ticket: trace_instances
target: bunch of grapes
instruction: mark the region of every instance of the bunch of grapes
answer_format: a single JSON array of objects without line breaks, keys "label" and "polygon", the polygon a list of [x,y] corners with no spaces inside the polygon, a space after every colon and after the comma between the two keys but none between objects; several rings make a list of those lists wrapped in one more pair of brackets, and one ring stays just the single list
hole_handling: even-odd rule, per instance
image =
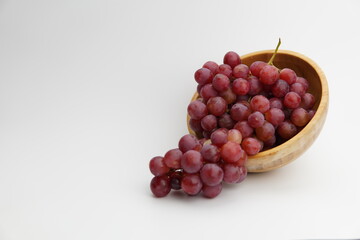
[{"label": "bunch of grapes", "polygon": [[268,63],[261,61],[255,61],[249,66],[241,63],[240,56],[234,52],[225,53],[223,64],[219,65],[211,60],[207,62],[195,72],[194,77],[198,85],[197,90],[199,98],[189,104],[187,110],[190,117],[189,126],[195,132],[195,136],[189,134],[182,137],[179,142],[178,147],[167,152],[164,157],[156,157],[150,160],[150,170],[155,176],[151,182],[151,189],[154,195],[158,197],[166,196],[172,189],[177,190],[181,189],[189,195],[196,195],[201,192],[206,197],[211,198],[215,197],[221,192],[223,183],[238,183],[244,180],[247,174],[245,165],[247,158],[262,151],[276,146],[293,137],[308,123],[315,113],[313,109],[315,102],[315,97],[308,92],[309,84],[305,78],[297,76],[294,70],[287,68],[279,69],[272,64],[278,48]]}]

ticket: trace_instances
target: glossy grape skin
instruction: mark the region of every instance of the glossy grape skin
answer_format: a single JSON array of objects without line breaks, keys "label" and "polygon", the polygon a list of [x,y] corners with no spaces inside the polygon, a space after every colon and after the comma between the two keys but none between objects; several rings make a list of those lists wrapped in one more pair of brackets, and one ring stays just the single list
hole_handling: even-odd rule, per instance
[{"label": "glossy grape skin", "polygon": [[262,113],[264,113],[270,109],[270,103],[268,99],[265,96],[261,95],[256,95],[251,99],[250,104],[252,111],[258,111]]},{"label": "glossy grape skin", "polygon": [[225,164],[224,164],[223,168],[224,172],[224,176],[223,181],[231,184],[236,183],[241,179],[242,175],[240,168],[240,167],[237,166],[233,164],[229,163]]},{"label": "glossy grape skin", "polygon": [[206,83],[211,83],[212,77],[213,79],[213,75],[212,73],[209,69],[205,68],[200,68],[195,72],[194,77],[197,83],[199,83],[201,85],[208,84]]},{"label": "glossy grape skin", "polygon": [[251,96],[257,95],[263,90],[263,86],[259,79],[255,76],[251,76],[247,79],[249,83],[249,89],[248,94]]},{"label": "glossy grape skin", "polygon": [[149,168],[151,173],[155,176],[160,176],[164,175],[168,173],[170,169],[169,168],[164,162],[164,161],[163,157],[158,156],[153,158],[152,158],[149,163]]},{"label": "glossy grape skin", "polygon": [[235,94],[240,95],[244,95],[248,94],[249,90],[250,90],[250,86],[249,82],[245,79],[241,78],[238,78],[234,80],[232,84],[232,89]]},{"label": "glossy grape skin", "polygon": [[256,111],[252,113],[251,113],[248,118],[248,123],[252,128],[256,128],[260,127],[264,124],[265,120],[264,116],[261,112],[257,111]]},{"label": "glossy grape skin", "polygon": [[249,156],[255,155],[256,154],[261,151],[262,147],[262,143],[257,139],[252,137],[248,137],[244,139],[243,140],[241,146]]},{"label": "glossy grape skin", "polygon": [[214,130],[217,126],[217,118],[213,115],[210,114],[201,119],[201,125],[202,129],[206,131],[210,131]]},{"label": "glossy grape skin", "polygon": [[185,175],[182,180],[181,185],[182,190],[187,194],[193,196],[198,194],[201,190],[203,186],[203,184],[200,178],[197,174],[187,174],[189,175]]},{"label": "glossy grape skin", "polygon": [[271,85],[275,83],[279,78],[280,77],[279,72],[279,71],[275,66],[269,65],[265,65],[260,72],[259,78],[260,82],[267,85]]},{"label": "glossy grape skin", "polygon": [[290,91],[295,92],[300,96],[303,97],[306,92],[304,85],[300,83],[295,83],[297,82],[293,83],[290,87]]},{"label": "glossy grape skin", "polygon": [[297,77],[296,82],[297,83],[301,83],[304,87],[305,88],[305,92],[308,91],[309,85],[308,81],[304,78],[302,77]]},{"label": "glossy grape skin", "polygon": [[302,108],[309,110],[310,109],[314,106],[315,102],[315,97],[310,93],[305,93],[302,98],[301,104],[300,104]]},{"label": "glossy grape skin", "polygon": [[283,104],[281,99],[279,98],[274,97],[269,99],[270,104],[270,108],[276,108],[283,109]]},{"label": "glossy grape skin", "polygon": [[217,72],[221,74],[223,74],[228,77],[230,78],[232,74],[232,70],[231,66],[230,66],[226,64],[223,64],[219,65]]},{"label": "glossy grape skin", "polygon": [[203,183],[208,186],[215,186],[221,183],[223,179],[224,175],[223,169],[218,165],[214,163],[207,163],[209,164],[205,164],[200,171],[200,177]]},{"label": "glossy grape skin", "polygon": [[275,126],[279,125],[279,124],[285,120],[285,115],[283,111],[281,109],[277,108],[270,108],[265,114],[265,120],[269,122]]},{"label": "glossy grape skin", "polygon": [[277,127],[276,131],[283,139],[287,140],[291,138],[297,134],[297,129],[295,125],[289,121],[284,121]]},{"label": "glossy grape skin", "polygon": [[236,129],[230,129],[228,132],[227,137],[228,141],[234,142],[238,144],[241,144],[242,140],[242,135],[240,131]]},{"label": "glossy grape skin", "polygon": [[226,91],[220,92],[219,95],[221,97],[225,100],[227,104],[231,104],[235,102],[237,99],[237,95],[233,92],[232,88],[229,87]]},{"label": "glossy grape skin", "polygon": [[230,66],[232,67],[230,68],[233,68],[238,65],[241,64],[241,60],[239,55],[236,52],[230,51],[226,53],[223,60],[224,64],[226,64]]},{"label": "glossy grape skin", "polygon": [[299,107],[301,102],[301,98],[297,93],[293,92],[290,92],[286,94],[283,101],[284,106],[291,109],[294,109]]},{"label": "glossy grape skin", "polygon": [[281,79],[280,79],[276,81],[274,85],[272,85],[271,90],[272,94],[276,97],[280,98],[285,96],[289,91],[290,88],[288,83],[285,81]]},{"label": "glossy grape skin", "polygon": [[178,144],[178,148],[184,153],[190,150],[200,150],[201,148],[201,146],[197,138],[194,136],[190,134],[185,134],[187,135],[182,136]]},{"label": "glossy grape skin", "polygon": [[170,179],[168,176],[156,176],[151,180],[150,187],[150,188],[153,194],[157,197],[164,197],[169,194],[170,190],[171,190]]},{"label": "glossy grape skin", "polygon": [[218,93],[212,85],[213,84],[205,84],[200,90],[199,95],[200,93],[200,95],[205,101],[206,103],[211,97],[215,97],[219,95]]},{"label": "glossy grape skin", "polygon": [[225,100],[221,97],[213,97],[209,99],[206,106],[207,106],[208,111],[212,114],[216,116],[220,116],[224,114],[226,112],[227,104]]},{"label": "glossy grape skin", "polygon": [[203,66],[203,68],[206,68],[210,70],[213,75],[216,75],[217,73],[218,68],[218,64],[215,62],[211,61],[207,61]]},{"label": "glossy grape skin", "polygon": [[247,78],[249,74],[249,67],[247,65],[243,64],[240,64],[236,66],[233,69],[233,74],[232,72],[233,77],[238,78]]},{"label": "glossy grape skin", "polygon": [[263,141],[267,141],[271,139],[275,134],[275,130],[274,126],[270,123],[269,122],[265,122],[262,126],[255,129],[256,135],[259,140]]},{"label": "glossy grape skin", "polygon": [[200,152],[194,150],[190,150],[183,154],[181,161],[181,166],[186,173],[196,173],[202,168],[203,164],[203,159],[201,154],[200,153]]},{"label": "glossy grape skin", "polygon": [[208,162],[215,163],[219,161],[220,159],[220,151],[218,147],[212,144],[207,144],[205,145],[204,145],[200,152],[204,160]]},{"label": "glossy grape skin", "polygon": [[297,76],[295,72],[291,69],[287,68],[283,68],[280,72],[280,78],[284,80],[290,85],[296,82]]},{"label": "glossy grape skin", "polygon": [[178,171],[175,171],[170,174],[170,183],[171,189],[178,190],[182,189],[181,188],[181,181],[183,176],[182,172]]},{"label": "glossy grape skin", "polygon": [[237,122],[234,126],[234,130],[235,129],[239,130],[242,135],[243,139],[244,138],[251,136],[253,134],[254,130],[248,123],[248,121],[244,120],[245,121],[241,121]]},{"label": "glossy grape skin", "polygon": [[295,126],[302,127],[306,125],[310,120],[310,117],[308,112],[303,108],[297,108],[292,111],[290,118],[292,122]]},{"label": "glossy grape skin", "polygon": [[261,70],[267,65],[269,65],[265,62],[261,61],[257,61],[253,62],[250,66],[250,70],[251,74],[257,77],[261,76],[260,75]]},{"label": "glossy grape skin", "polygon": [[194,100],[196,101],[192,101],[188,106],[187,110],[190,117],[196,120],[199,120],[206,116],[208,113],[207,107],[205,104],[198,100]]},{"label": "glossy grape skin", "polygon": [[235,123],[234,121],[228,113],[225,113],[219,117],[218,120],[218,124],[220,128],[232,129]]},{"label": "glossy grape skin", "polygon": [[240,145],[234,142],[230,142],[230,141],[226,143],[221,147],[220,154],[221,158],[226,162],[230,163],[234,163],[238,161],[240,159],[241,155],[241,149]]},{"label": "glossy grape skin", "polygon": [[233,105],[230,110],[230,114],[233,120],[235,121],[239,121],[246,120],[250,114],[251,112],[249,108],[245,105],[241,103],[237,103]]},{"label": "glossy grape skin", "polygon": [[220,147],[225,144],[228,140],[227,139],[227,134],[228,130],[224,128],[219,128],[212,133],[210,137],[212,144],[216,145],[216,146]]},{"label": "glossy grape skin", "polygon": [[227,90],[228,89],[230,85],[230,81],[228,77],[226,75],[222,74],[218,73],[220,74],[216,74],[212,81],[212,84],[215,90],[219,91],[217,92],[222,92]]},{"label": "glossy grape skin", "polygon": [[176,148],[168,151],[164,156],[163,160],[166,166],[173,169],[177,169],[180,168],[180,164],[183,153],[177,148]]},{"label": "glossy grape skin", "polygon": [[222,190],[222,184],[219,184],[215,186],[209,186],[203,185],[202,191],[202,195],[207,198],[214,198],[220,194]]}]

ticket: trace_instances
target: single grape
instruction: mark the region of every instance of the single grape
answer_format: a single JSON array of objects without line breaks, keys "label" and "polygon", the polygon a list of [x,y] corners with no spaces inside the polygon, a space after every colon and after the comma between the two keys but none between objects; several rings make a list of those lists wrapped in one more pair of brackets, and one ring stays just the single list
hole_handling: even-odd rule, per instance
[{"label": "single grape", "polygon": [[263,142],[264,143],[264,147],[265,147],[269,148],[274,146],[276,142],[276,135],[273,135],[271,138]]},{"label": "single grape", "polygon": [[230,85],[230,81],[228,77],[226,75],[219,73],[220,74],[216,74],[212,81],[212,86],[213,84],[214,89],[220,92],[226,91],[229,87]]},{"label": "single grape", "polygon": [[240,180],[242,176],[241,172],[240,167],[237,166],[233,164],[229,163],[225,164],[224,164],[223,168],[224,172],[224,182],[232,184],[232,183],[236,183]]},{"label": "single grape", "polygon": [[251,112],[249,108],[245,105],[241,103],[236,103],[231,107],[230,112],[231,118],[235,121],[239,121],[246,120],[250,114]]},{"label": "single grape", "polygon": [[301,102],[301,98],[297,93],[293,92],[290,92],[286,94],[283,101],[284,106],[291,109],[295,109],[295,108],[299,107],[299,106]]},{"label": "single grape", "polygon": [[200,152],[204,160],[208,162],[215,163],[219,161],[220,159],[220,151],[218,147],[212,144],[207,144],[205,145],[204,145]]},{"label": "single grape", "polygon": [[193,150],[189,150],[183,154],[181,161],[181,166],[187,174],[188,173],[196,173],[202,168],[203,164],[203,159],[201,154],[200,153],[200,152]]},{"label": "single grape", "polygon": [[189,123],[191,129],[196,133],[201,133],[203,130],[201,126],[201,120],[197,120],[190,118]]},{"label": "single grape", "polygon": [[311,119],[314,117],[314,116],[316,112],[315,110],[309,110],[308,112],[310,120]]},{"label": "single grape", "polygon": [[263,141],[267,141],[271,139],[275,134],[275,130],[274,126],[270,123],[269,122],[265,122],[263,125],[255,129],[256,135],[259,140]]},{"label": "single grape", "polygon": [[227,64],[233,68],[238,65],[241,64],[241,60],[239,55],[236,53],[232,51],[230,51],[226,53],[223,60],[224,64]]},{"label": "single grape", "polygon": [[310,117],[307,111],[303,108],[297,108],[292,111],[290,118],[292,122],[295,126],[302,127],[306,125],[309,122],[310,118]]},{"label": "single grape", "polygon": [[281,109],[277,108],[271,108],[265,113],[265,117],[266,121],[270,122],[272,125],[276,126],[278,125],[285,120],[285,115],[283,111]]},{"label": "single grape", "polygon": [[238,65],[233,68],[233,72],[232,75],[236,78],[247,78],[249,74],[249,67],[247,65],[243,64],[240,64]]},{"label": "single grape", "polygon": [[211,97],[215,97],[218,96],[218,92],[213,88],[212,84],[205,84],[200,90],[199,95],[200,93],[200,95],[205,101],[206,103]]},{"label": "single grape", "polygon": [[312,108],[314,106],[315,102],[315,97],[310,93],[305,93],[302,98],[301,104],[300,104],[303,108],[308,110]]},{"label": "single grape", "polygon": [[196,101],[192,101],[188,106],[187,110],[190,117],[196,120],[199,120],[206,116],[208,112],[207,107],[205,104],[198,100],[194,100]]},{"label": "single grape", "polygon": [[153,194],[157,197],[164,197],[169,194],[169,193],[171,189],[170,182],[170,178],[167,176],[156,176],[151,180],[150,187],[150,188]]},{"label": "single grape", "polygon": [[209,132],[213,130],[217,127],[217,118],[213,115],[210,114],[201,119],[201,125],[202,129],[206,130],[204,131],[209,131]]},{"label": "single grape", "polygon": [[309,83],[308,82],[305,78],[301,77],[297,77],[296,82],[297,83],[301,83],[304,87],[305,89],[305,93],[307,91],[309,87]]},{"label": "single grape", "polygon": [[247,79],[249,83],[249,89],[248,94],[252,96],[257,95],[263,90],[263,86],[259,79],[255,76],[251,76]]},{"label": "single grape", "polygon": [[240,95],[245,95],[249,92],[250,88],[250,86],[249,82],[245,79],[241,78],[238,78],[234,80],[232,84],[232,89],[235,94]]},{"label": "single grape", "polygon": [[221,97],[213,97],[209,99],[206,106],[207,106],[208,111],[212,114],[216,116],[220,116],[224,114],[226,112],[227,104],[225,100]]},{"label": "single grape", "polygon": [[209,164],[205,164],[200,171],[200,177],[203,183],[208,186],[215,186],[221,183],[223,179],[224,175],[224,173],[221,167],[214,163],[207,163]]},{"label": "single grape", "polygon": [[203,85],[207,83],[211,83],[211,82],[213,75],[211,71],[209,69],[205,68],[200,68],[195,72],[194,77],[197,83]]},{"label": "single grape", "polygon": [[230,142],[230,141],[226,143],[221,147],[221,149],[220,154],[222,159],[226,162],[230,163],[234,163],[238,161],[240,159],[241,155],[241,149],[240,145],[234,142]]},{"label": "single grape", "polygon": [[237,95],[235,94],[231,88],[226,89],[228,90],[219,93],[219,96],[223,98],[226,102],[227,104],[231,104],[235,102],[237,99]]},{"label": "single grape", "polygon": [[203,186],[203,184],[200,178],[197,174],[187,174],[189,175],[185,175],[182,180],[181,185],[182,190],[187,194],[193,196],[193,195],[197,195],[201,190]]},{"label": "single grape", "polygon": [[178,190],[182,189],[181,188],[181,184],[182,176],[183,175],[181,171],[175,171],[171,173],[170,177],[170,181],[171,189]]},{"label": "single grape", "polygon": [[238,144],[241,144],[242,140],[242,135],[240,131],[236,129],[230,129],[228,132],[228,133],[227,137],[228,141],[234,142]]},{"label": "single grape", "polygon": [[283,104],[281,99],[279,98],[274,97],[269,99],[270,104],[270,108],[276,108],[283,109]]},{"label": "single grape", "polygon": [[219,128],[212,133],[210,138],[212,143],[217,146],[220,147],[225,144],[228,140],[227,141],[227,136],[228,130],[224,128]]},{"label": "single grape", "polygon": [[173,169],[178,169],[180,168],[180,164],[183,153],[177,148],[176,148],[168,151],[164,156],[163,160],[166,166]]},{"label": "single grape", "polygon": [[251,109],[254,111],[258,111],[262,113],[264,113],[270,109],[270,103],[268,99],[264,96],[260,95],[257,95],[253,97],[250,102]]},{"label": "single grape", "polygon": [[213,75],[217,74],[218,66],[218,64],[212,61],[210,61],[206,62],[203,66],[203,68],[206,68],[210,70]]},{"label": "single grape", "polygon": [[260,127],[264,124],[265,120],[264,116],[261,112],[257,111],[256,111],[252,113],[251,113],[248,118],[248,123],[252,128],[256,128]]},{"label": "single grape", "polygon": [[230,66],[226,64],[223,64],[219,65],[217,72],[221,74],[223,74],[228,77],[230,78],[232,74],[232,70],[231,66]]},{"label": "single grape", "polygon": [[300,83],[294,82],[296,83],[293,83],[290,87],[290,91],[295,92],[300,96],[303,97],[306,92],[304,85]]},{"label": "single grape", "polygon": [[260,75],[261,70],[267,65],[269,65],[265,62],[261,61],[257,61],[253,62],[250,66],[250,71],[253,76],[259,77]]},{"label": "single grape", "polygon": [[269,65],[265,65],[260,72],[259,78],[260,82],[267,85],[271,85],[275,83],[279,78],[279,71],[275,66]]},{"label": "single grape", "polygon": [[255,155],[256,154],[261,151],[262,147],[263,147],[261,142],[257,139],[252,137],[248,137],[244,139],[243,140],[241,146],[249,156]]},{"label": "single grape", "polygon": [[274,85],[272,85],[271,90],[272,94],[276,97],[280,98],[285,96],[289,91],[289,84],[285,81],[281,79],[280,79],[276,81]]},{"label": "single grape", "polygon": [[235,123],[231,117],[228,113],[225,113],[219,117],[218,120],[218,124],[220,128],[232,129]]},{"label": "single grape", "polygon": [[190,150],[200,150],[201,148],[201,146],[197,138],[194,136],[190,134],[189,134],[182,136],[178,144],[178,148],[184,153]]},{"label": "single grape", "polygon": [[242,135],[243,139],[244,138],[248,137],[252,135],[254,130],[248,123],[245,119],[244,121],[240,121],[238,122],[234,125],[234,129],[236,129],[240,131]]},{"label": "single grape", "polygon": [[222,184],[219,184],[215,186],[209,186],[203,185],[202,192],[203,196],[207,198],[214,198],[220,194],[222,190]]},{"label": "single grape", "polygon": [[295,72],[291,69],[287,68],[285,68],[280,71],[280,78],[284,80],[290,85],[296,82],[297,77]]},{"label": "single grape", "polygon": [[297,129],[295,125],[289,121],[285,121],[280,124],[279,125],[276,130],[279,135],[284,139],[287,140],[291,138],[296,135],[297,131]]},{"label": "single grape", "polygon": [[164,161],[163,157],[158,156],[153,158],[152,158],[149,163],[149,168],[151,172],[154,176],[160,176],[164,175],[168,173],[170,169],[169,168],[164,162]]}]

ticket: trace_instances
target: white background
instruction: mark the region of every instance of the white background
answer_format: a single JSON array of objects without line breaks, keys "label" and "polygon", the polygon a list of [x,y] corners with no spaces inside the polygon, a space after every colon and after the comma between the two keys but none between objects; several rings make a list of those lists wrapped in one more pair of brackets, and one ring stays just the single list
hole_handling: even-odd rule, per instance
[{"label": "white background", "polygon": [[[78,0],[48,1],[44,0],[22,1],[0,0],[0,240],[129,239],[293,239],[360,238],[360,158],[358,154],[360,130],[359,124],[360,14],[360,1],[158,1],[110,1]],[[160,200],[153,197],[149,188],[151,176],[147,166],[150,158],[177,146],[178,139],[187,132],[185,118],[187,105],[196,87],[193,74],[207,59],[220,62],[227,51],[232,50],[242,54],[275,47],[279,36],[283,42],[281,48],[300,52],[317,62],[328,78],[330,93],[330,105],[326,123],[319,137],[309,150],[294,162],[278,170],[262,174],[252,174],[241,184],[225,187],[220,196],[211,200],[174,193]]]}]

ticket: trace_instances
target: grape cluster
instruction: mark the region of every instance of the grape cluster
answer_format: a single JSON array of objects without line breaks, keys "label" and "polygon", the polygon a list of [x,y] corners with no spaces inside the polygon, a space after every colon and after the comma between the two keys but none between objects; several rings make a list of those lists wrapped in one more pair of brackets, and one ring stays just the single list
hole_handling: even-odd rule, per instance
[{"label": "grape cluster", "polygon": [[156,176],[152,179],[150,187],[154,195],[158,197],[166,196],[172,189],[177,190],[181,189],[189,195],[196,195],[201,192],[206,197],[211,198],[215,197],[221,192],[223,183],[238,183],[244,180],[247,174],[245,164],[248,157],[280,144],[296,135],[310,120],[315,114],[313,107],[315,103],[315,97],[308,92],[309,84],[305,78],[297,76],[294,70],[287,68],[279,69],[272,64],[272,60],[268,63],[261,61],[255,61],[249,66],[242,64],[240,56],[234,52],[227,52],[224,57],[223,64],[219,65],[211,60],[207,62],[195,72],[194,77],[198,85],[197,90],[199,97],[188,105],[187,111],[190,117],[189,126],[195,132],[195,136],[189,134],[182,137],[179,142],[178,148],[170,150],[162,157],[154,157],[150,162],[150,171]]}]

